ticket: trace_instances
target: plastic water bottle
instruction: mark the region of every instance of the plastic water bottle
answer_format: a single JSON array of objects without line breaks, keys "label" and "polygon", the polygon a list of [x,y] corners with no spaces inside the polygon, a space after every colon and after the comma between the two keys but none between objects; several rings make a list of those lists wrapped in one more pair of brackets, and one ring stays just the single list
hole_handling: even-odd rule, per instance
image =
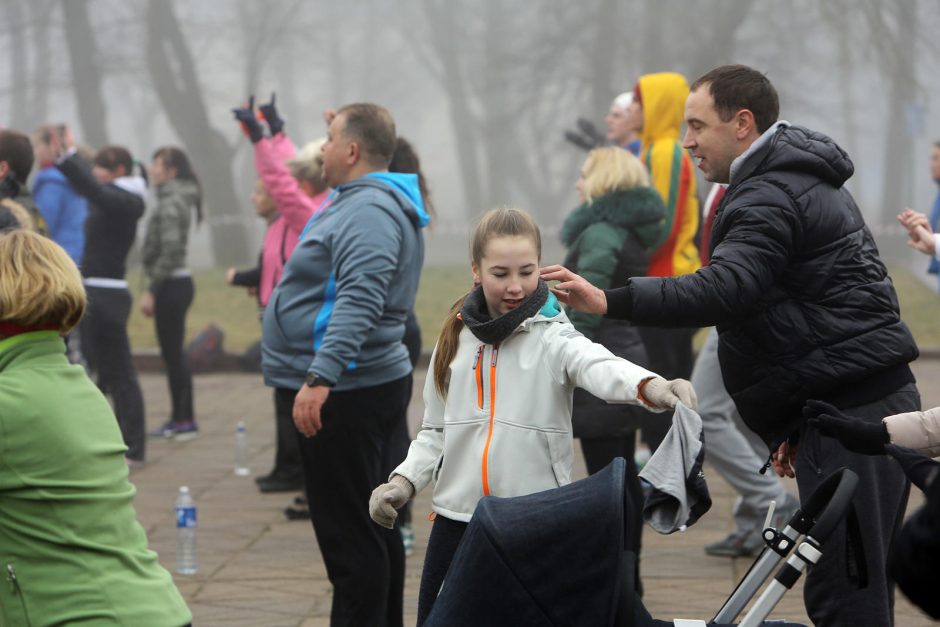
[{"label": "plastic water bottle", "polygon": [[238,476],[246,476],[250,474],[250,470],[248,466],[248,447],[247,434],[244,422],[238,422],[235,440],[235,466],[234,473]]},{"label": "plastic water bottle", "polygon": [[179,574],[190,575],[197,573],[197,559],[196,536],[197,512],[195,503],[187,486],[181,486],[176,503],[177,539],[176,569]]}]

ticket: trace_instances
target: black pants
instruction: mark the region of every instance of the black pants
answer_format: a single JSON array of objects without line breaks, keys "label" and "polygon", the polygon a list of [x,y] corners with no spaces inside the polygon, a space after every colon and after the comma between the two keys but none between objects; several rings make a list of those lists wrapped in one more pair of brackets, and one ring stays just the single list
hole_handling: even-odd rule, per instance
[{"label": "black pants", "polygon": [[270,476],[292,481],[303,476],[300,449],[298,441],[298,432],[293,421],[293,407],[296,391],[283,389],[277,389],[274,394],[276,429],[276,447],[274,467]]},{"label": "black pants", "polygon": [[[859,570],[853,563],[855,556],[846,520],[841,521],[822,548],[823,555],[819,563],[808,572],[804,588],[804,599],[809,618],[819,627],[862,625],[891,626],[894,621],[894,584],[886,574],[886,557],[892,540],[899,529],[909,495],[910,485],[898,464],[888,456],[867,456],[849,452],[834,439],[821,436],[817,430],[804,427],[801,433],[796,463],[796,478],[802,502],[833,471],[843,466],[851,469],[859,475],[858,488],[853,501],[858,517],[858,528],[864,549],[868,583],[866,587],[859,589],[857,578]],[[908,384],[880,401],[844,410],[846,414],[878,422],[885,416],[920,409],[920,398],[914,384]]]},{"label": "black pants", "polygon": [[[691,375],[694,363],[692,340],[697,329],[683,328],[670,328],[638,327],[642,339],[649,358],[648,369],[668,380],[679,378],[688,379]],[[671,426],[672,420],[672,411],[658,414],[649,413],[641,418],[641,438],[649,447],[651,452],[655,452]]]},{"label": "black pants", "polygon": [[387,474],[383,476],[383,460],[395,429],[405,420],[411,374],[401,379],[373,387],[342,392],[332,391],[321,410],[322,430],[310,439],[299,434],[306,492],[313,526],[330,581],[334,587],[331,614],[331,626],[402,626],[403,620],[404,553],[400,532],[377,525],[369,516],[368,503],[372,490],[386,480]]},{"label": "black pants", "polygon": [[446,574],[469,523],[459,522],[437,515],[434,520],[428,543],[419,589],[417,624],[420,627],[429,616],[442,585]]},{"label": "black pants", "polygon": [[155,327],[159,346],[166,368],[172,408],[171,419],[175,422],[184,422],[193,420],[193,392],[192,376],[184,348],[186,314],[194,298],[194,286],[191,277],[177,277],[168,279],[161,284],[154,296]]},{"label": "black pants", "polygon": [[83,349],[92,369],[96,371],[99,389],[113,398],[114,409],[125,443],[128,447],[127,458],[143,461],[145,456],[145,419],[143,397],[131,356],[127,325],[132,300],[129,291],[123,288],[104,288],[87,286],[88,306],[81,327]]},{"label": "black pants", "polygon": [[617,457],[623,457],[625,461],[625,487],[632,502],[632,508],[624,512],[625,516],[624,524],[626,528],[625,548],[633,551],[636,555],[635,587],[638,593],[642,594],[642,587],[639,570],[640,554],[643,526],[643,513],[644,497],[634,461],[636,432],[632,432],[628,435],[598,438],[581,438],[580,441],[589,475],[595,474],[604,468]]}]

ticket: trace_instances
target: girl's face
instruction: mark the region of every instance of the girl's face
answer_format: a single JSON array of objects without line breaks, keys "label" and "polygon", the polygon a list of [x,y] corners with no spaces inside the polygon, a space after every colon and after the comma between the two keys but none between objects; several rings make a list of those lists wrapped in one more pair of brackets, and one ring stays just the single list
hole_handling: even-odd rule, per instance
[{"label": "girl's face", "polygon": [[535,244],[530,238],[522,236],[499,236],[490,240],[484,250],[483,258],[472,266],[475,282],[481,283],[490,316],[495,319],[520,305],[524,299],[536,290],[539,276],[538,267],[538,254]]},{"label": "girl's face", "polygon": [[159,186],[175,177],[175,170],[166,166],[163,158],[157,156],[151,163],[149,169],[150,183],[155,186]]},{"label": "girl's face", "polygon": [[256,181],[255,188],[251,196],[251,200],[255,208],[257,215],[262,218],[268,218],[276,214],[277,210],[276,206],[273,200],[267,192],[263,183],[260,179]]}]

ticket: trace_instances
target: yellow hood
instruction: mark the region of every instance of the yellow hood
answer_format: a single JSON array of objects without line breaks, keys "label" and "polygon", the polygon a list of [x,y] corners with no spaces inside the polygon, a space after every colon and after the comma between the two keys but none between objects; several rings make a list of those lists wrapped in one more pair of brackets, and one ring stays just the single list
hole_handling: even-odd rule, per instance
[{"label": "yellow hood", "polygon": [[679,138],[682,122],[683,124],[685,103],[689,93],[689,84],[681,74],[670,72],[643,75],[638,81],[644,118],[644,123],[641,138],[644,147],[650,146],[653,142],[665,139],[675,140]]}]

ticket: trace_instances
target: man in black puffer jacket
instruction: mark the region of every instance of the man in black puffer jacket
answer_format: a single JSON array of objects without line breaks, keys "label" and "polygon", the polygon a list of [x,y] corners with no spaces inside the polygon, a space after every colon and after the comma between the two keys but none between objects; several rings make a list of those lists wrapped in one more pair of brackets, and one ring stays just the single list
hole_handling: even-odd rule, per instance
[{"label": "man in black puffer jacket", "polygon": [[901,471],[884,457],[865,457],[850,452],[806,426],[801,410],[806,399],[820,398],[876,423],[885,415],[919,409],[920,401],[908,363],[918,356],[914,340],[900,317],[896,293],[857,205],[843,186],[855,169],[847,155],[827,136],[777,120],[779,106],[775,89],[763,75],[745,66],[721,66],[694,82],[684,112],[688,128],[684,141],[708,181],[730,183],[714,224],[710,264],[693,274],[668,278],[633,278],[623,288],[601,291],[560,266],[544,268],[542,278],[563,280],[556,288],[565,302],[578,309],[631,320],[634,324],[685,327],[718,325],[721,373],[743,419],[768,445],[777,474],[796,475],[800,495],[809,495],[828,474],[842,465],[852,468],[861,477],[854,511],[826,543],[822,560],[808,575],[804,592],[808,614],[816,625],[893,625],[893,585],[886,576],[885,556],[908,500],[909,484]]}]

